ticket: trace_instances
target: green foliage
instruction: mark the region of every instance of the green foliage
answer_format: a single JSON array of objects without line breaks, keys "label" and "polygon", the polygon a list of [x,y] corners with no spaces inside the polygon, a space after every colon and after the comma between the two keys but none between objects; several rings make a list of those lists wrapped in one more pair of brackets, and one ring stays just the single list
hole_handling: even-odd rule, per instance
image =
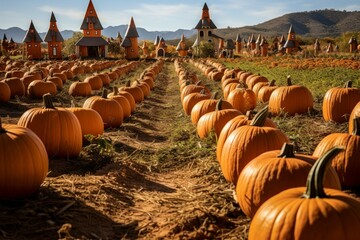
[{"label": "green foliage", "polygon": [[74,54],[75,54],[75,43],[83,37],[83,34],[80,32],[75,32],[72,37],[64,41],[63,49],[63,53],[67,56]]},{"label": "green foliage", "polygon": [[199,45],[195,47],[195,51],[194,52],[196,56],[201,57],[207,58],[208,57],[214,57],[215,51],[214,45],[211,43],[205,41],[201,41]]}]

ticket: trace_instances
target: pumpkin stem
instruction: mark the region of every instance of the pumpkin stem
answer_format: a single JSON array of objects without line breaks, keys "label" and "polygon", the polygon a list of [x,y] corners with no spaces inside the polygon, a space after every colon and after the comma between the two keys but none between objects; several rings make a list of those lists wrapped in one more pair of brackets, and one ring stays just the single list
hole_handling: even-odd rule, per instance
[{"label": "pumpkin stem", "polygon": [[43,95],[43,104],[45,109],[55,109],[54,104],[53,106],[52,95],[49,93],[47,93]]},{"label": "pumpkin stem", "polygon": [[125,86],[128,87],[130,87],[131,86],[130,81],[129,79],[128,81],[127,81]]},{"label": "pumpkin stem", "polygon": [[211,99],[216,99],[218,94],[218,92],[214,92],[212,96],[211,95]]},{"label": "pumpkin stem", "polygon": [[216,109],[215,110],[217,111],[222,110],[222,106],[223,100],[222,98],[220,99],[219,99],[216,105]]},{"label": "pumpkin stem", "polygon": [[256,126],[260,127],[264,126],[266,118],[267,118],[268,112],[268,106],[266,106],[258,112],[254,117],[250,124],[252,126]]},{"label": "pumpkin stem", "polygon": [[118,95],[119,91],[117,87],[113,87],[113,95]]},{"label": "pumpkin stem", "polygon": [[344,88],[352,88],[352,81],[350,80],[348,81],[344,84]]},{"label": "pumpkin stem", "polygon": [[108,94],[108,93],[107,89],[103,88],[103,89],[101,97],[106,99]]},{"label": "pumpkin stem", "polygon": [[269,85],[270,86],[275,86],[275,84],[276,80],[272,80]]},{"label": "pumpkin stem", "polygon": [[289,74],[287,77],[287,86],[292,86],[291,76]]},{"label": "pumpkin stem", "polygon": [[360,136],[360,117],[357,117],[353,119],[353,128],[352,135],[356,136]]},{"label": "pumpkin stem", "polygon": [[247,111],[246,111],[245,115],[248,120],[252,119],[252,112],[253,111],[249,110]]},{"label": "pumpkin stem", "polygon": [[292,144],[284,143],[282,147],[279,155],[278,156],[278,157],[287,158],[293,158],[295,157],[294,152],[294,145]]},{"label": "pumpkin stem", "polygon": [[338,153],[344,149],[344,147],[338,146],[335,147],[329,150],[324,154],[315,162],[310,171],[308,175],[306,186],[306,190],[302,197],[310,199],[311,198],[326,198],[327,196],[325,193],[323,185],[324,176],[327,168],[331,161]]}]

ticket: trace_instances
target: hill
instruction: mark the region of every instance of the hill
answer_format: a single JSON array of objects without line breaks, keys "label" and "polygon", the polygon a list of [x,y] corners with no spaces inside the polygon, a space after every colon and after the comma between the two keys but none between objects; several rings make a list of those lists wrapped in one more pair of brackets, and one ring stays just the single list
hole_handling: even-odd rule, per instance
[{"label": "hill", "polygon": [[287,14],[253,26],[248,26],[237,28],[218,29],[217,34],[227,39],[230,38],[235,39],[237,34],[240,33],[242,37],[251,35],[252,34],[261,34],[267,36],[278,36],[283,34],[286,35],[291,24],[293,25],[296,34],[308,37],[336,37],[345,32],[360,32],[360,27],[359,23],[360,17],[360,11],[351,11],[353,12],[331,10],[325,9],[327,10],[318,10],[306,12],[300,12]]},{"label": "hill", "polygon": [[[236,28],[217,29],[216,33],[226,39],[230,38],[235,39],[238,32],[243,37],[247,37],[252,34],[261,34],[267,36],[278,36],[284,34],[286,35],[291,24],[293,25],[296,34],[304,36],[315,37],[334,37],[339,36],[345,32],[360,32],[360,25],[358,24],[360,19],[360,11],[341,11],[325,9],[306,12],[302,12],[290,13],[253,26],[247,26]],[[179,29],[175,31],[148,31],[144,28],[138,27],[137,29],[140,36],[139,40],[149,40],[153,41],[157,35],[163,36],[165,40],[179,39],[183,33],[188,39],[196,33],[196,29],[187,30],[183,29]],[[27,31],[17,27],[13,27],[8,29],[0,29],[0,37],[1,39],[4,33],[7,35],[8,39],[13,38],[15,42],[22,42],[22,41]],[[127,25],[121,25],[117,26],[111,26],[104,28],[103,33],[106,37],[116,37],[119,31],[123,37],[127,29]],[[61,32],[65,39],[69,38],[73,35],[74,31],[70,30],[66,30]],[[46,33],[39,33],[43,39]]]}]

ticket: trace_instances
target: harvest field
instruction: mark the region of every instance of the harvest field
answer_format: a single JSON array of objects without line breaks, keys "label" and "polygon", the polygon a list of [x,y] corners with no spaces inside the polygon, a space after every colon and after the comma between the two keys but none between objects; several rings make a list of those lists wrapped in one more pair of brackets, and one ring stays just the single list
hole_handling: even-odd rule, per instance
[{"label": "harvest field", "polygon": [[[312,58],[300,60],[295,58],[282,59],[252,58],[241,57],[230,60],[208,59],[185,60],[175,59],[130,62],[122,61],[59,61],[27,62],[29,68],[36,65],[38,69],[53,71],[62,67],[72,69],[71,66],[88,66],[88,73],[74,74],[74,78],[65,80],[62,88],[53,98],[55,108],[65,107],[69,108],[73,99],[78,106],[82,106],[88,97],[73,97],[68,94],[70,85],[78,80],[83,80],[95,74],[109,74],[124,66],[131,66],[102,87],[112,92],[113,87],[122,88],[127,81],[144,80],[146,73],[155,72],[154,86],[149,95],[136,104],[136,109],[120,126],[107,128],[103,134],[98,137],[87,136],[80,153],[77,157],[50,157],[48,174],[38,190],[29,197],[0,201],[0,239],[226,239],[248,239],[250,218],[244,215],[235,198],[235,185],[225,180],[216,155],[218,138],[212,130],[206,138],[199,138],[196,124],[192,123],[191,116],[185,113],[181,100],[179,67],[188,73],[187,78],[199,80],[211,93],[218,92],[217,100],[223,96],[222,81],[214,81],[204,73],[203,65],[219,64],[225,69],[239,69],[264,76],[270,81],[276,78],[276,85],[286,85],[286,76],[291,75],[293,83],[305,86],[310,90],[314,98],[314,109],[303,114],[271,116],[271,119],[288,138],[294,146],[296,153],[311,155],[319,142],[327,135],[335,132],[347,133],[349,125],[347,121],[343,123],[327,122],[323,119],[321,107],[324,95],[330,88],[343,85],[346,81],[351,80],[354,88],[360,85],[360,60],[356,57],[345,57],[341,60],[334,58]],[[2,125],[17,123],[25,111],[42,106],[42,101],[25,95],[0,103],[0,114]],[[352,188],[342,190],[356,198],[360,197],[359,189]],[[253,112],[258,112],[268,104],[258,101]],[[16,66],[18,61],[8,60],[3,66],[11,65]],[[91,95],[101,95],[101,90],[95,90]],[[3,71],[1,78],[5,78],[7,71]],[[56,133],[48,133],[55,138]]]}]

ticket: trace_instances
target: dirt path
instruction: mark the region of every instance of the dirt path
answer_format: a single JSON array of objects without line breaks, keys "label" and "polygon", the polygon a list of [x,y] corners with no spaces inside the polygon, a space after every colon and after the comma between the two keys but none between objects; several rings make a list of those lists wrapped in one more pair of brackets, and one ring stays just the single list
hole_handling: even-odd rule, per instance
[{"label": "dirt path", "polygon": [[249,219],[244,216],[233,199],[232,187],[222,177],[215,155],[215,145],[210,139],[203,141],[196,136],[196,127],[191,124],[190,117],[184,115],[181,104],[177,78],[172,62],[166,62],[155,83],[156,87],[145,101],[137,106],[137,110],[120,128],[107,130],[103,138],[85,146],[79,158],[70,160],[58,159],[50,161],[50,172],[38,195],[26,200],[13,201],[0,205],[0,238],[9,239],[55,239],[59,238],[76,239],[235,239],[246,238]]}]

